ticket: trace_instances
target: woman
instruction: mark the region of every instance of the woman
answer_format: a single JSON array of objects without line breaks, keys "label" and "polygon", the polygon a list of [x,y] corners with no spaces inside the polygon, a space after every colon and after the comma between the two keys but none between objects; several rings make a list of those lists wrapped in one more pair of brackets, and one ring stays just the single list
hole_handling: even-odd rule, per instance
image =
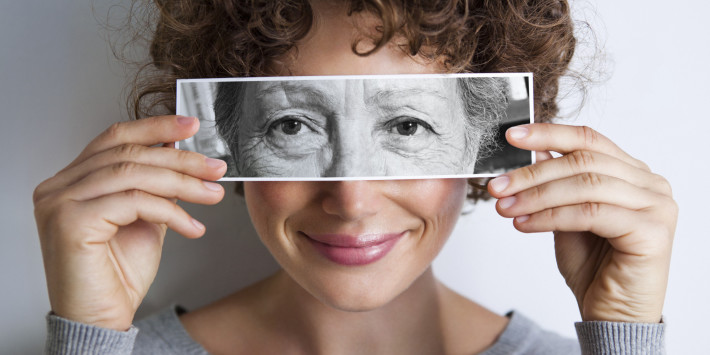
[{"label": "woman", "polygon": [[[198,130],[196,118],[164,116],[117,124],[91,142],[72,164],[36,188],[34,199],[53,314],[49,316],[48,350],[86,349],[111,353],[134,352],[241,353],[481,353],[571,353],[570,342],[545,333],[516,316],[502,317],[444,287],[434,278],[430,265],[456,223],[468,191],[468,182],[460,179],[389,181],[291,182],[249,182],[242,186],[255,229],[284,270],[261,282],[202,309],[180,315],[172,310],[132,326],[134,314],[155,275],[166,226],[191,239],[203,235],[205,228],[172,202],[176,199],[205,204],[217,203],[225,191],[211,181],[223,175],[226,164],[191,153],[153,145],[185,139]],[[259,6],[165,4],[151,51],[155,64],[169,76],[144,90],[169,95],[171,75],[187,77],[267,74],[288,75],[437,73],[447,71],[533,71],[536,75],[536,115],[543,121],[555,115],[556,81],[565,70],[574,48],[567,3],[555,1],[485,4],[410,7],[399,4],[335,4],[314,0],[311,9],[273,2]],[[502,175],[488,183],[488,192],[498,200],[496,207],[502,216],[514,218],[514,226],[522,232],[555,231],[558,267],[575,295],[584,321],[577,325],[582,350],[589,352],[605,349],[663,349],[661,315],[677,209],[667,182],[592,129],[537,123],[507,131],[508,141],[520,148],[539,152],[537,164]],[[295,46],[284,45],[286,39],[264,41],[275,34],[294,39]],[[548,151],[563,154],[554,160]]]}]

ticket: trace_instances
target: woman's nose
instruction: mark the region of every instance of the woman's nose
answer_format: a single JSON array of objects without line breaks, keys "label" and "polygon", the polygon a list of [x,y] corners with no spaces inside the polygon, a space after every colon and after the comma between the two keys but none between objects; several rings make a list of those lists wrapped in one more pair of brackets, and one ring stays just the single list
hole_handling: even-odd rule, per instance
[{"label": "woman's nose", "polygon": [[382,181],[351,180],[353,181],[346,181],[322,182],[326,186],[325,193],[322,203],[323,208],[326,213],[337,216],[346,221],[358,221],[374,215],[381,209],[383,200],[382,192],[380,188]]}]

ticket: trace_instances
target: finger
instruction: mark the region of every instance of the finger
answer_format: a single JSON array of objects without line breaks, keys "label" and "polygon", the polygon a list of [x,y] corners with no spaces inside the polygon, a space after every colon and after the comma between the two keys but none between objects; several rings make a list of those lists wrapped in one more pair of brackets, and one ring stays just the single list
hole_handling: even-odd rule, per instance
[{"label": "finger", "polygon": [[635,210],[651,207],[658,202],[659,195],[646,189],[641,188],[621,179],[594,173],[584,173],[535,186],[511,196],[500,199],[495,205],[500,215],[507,217],[514,217],[534,213],[546,209],[560,206],[571,205],[590,202],[616,205],[625,208]]},{"label": "finger", "polygon": [[60,188],[71,185],[84,178],[91,173],[105,167],[120,163],[130,162],[164,168],[205,180],[216,180],[222,177],[226,171],[226,163],[222,160],[207,158],[201,154],[189,151],[169,148],[152,147],[130,144],[125,144],[99,153],[76,165],[59,173],[44,183],[37,193],[39,198]]},{"label": "finger", "polygon": [[566,177],[586,173],[593,173],[610,176],[627,181],[635,185],[652,190],[659,193],[670,194],[670,185],[660,176],[628,164],[611,156],[601,153],[589,151],[575,151],[561,157],[547,160],[531,165],[520,168],[505,174],[507,184],[503,186],[499,180],[492,183],[489,190],[493,196],[498,197],[508,196],[531,187]]},{"label": "finger", "polygon": [[516,217],[513,222],[517,230],[527,233],[534,233],[551,231],[568,232],[575,232],[588,231],[602,237],[615,237],[632,233],[634,226],[634,220],[637,224],[640,218],[637,212],[617,206],[590,202],[579,204],[545,209],[537,212]]},{"label": "finger", "polygon": [[206,181],[168,169],[128,162],[124,162],[105,167],[79,181],[62,192],[62,197],[77,201],[83,201],[123,191],[136,190],[141,190],[157,196],[168,198],[176,198],[184,201],[203,204],[214,204],[220,201],[224,194],[224,190],[219,184]]},{"label": "finger", "polygon": [[539,162],[545,161],[548,160],[553,159],[553,158],[552,154],[548,151],[537,151],[536,153],[535,151],[536,157],[536,161]]},{"label": "finger", "polygon": [[[637,254],[642,251],[653,252],[663,250],[671,240],[663,238],[664,228],[655,228],[654,226],[662,224],[649,213],[640,213],[613,205],[594,203],[585,203],[574,205],[557,207],[514,218],[514,227],[523,233],[535,233],[552,231],[561,232],[577,232],[588,231],[600,237],[607,238],[616,250],[629,254]],[[648,226],[646,231],[638,230],[639,225]]]},{"label": "finger", "polygon": [[66,167],[69,168],[80,163],[89,157],[102,151],[124,144],[135,144],[149,146],[183,140],[190,137],[196,133],[199,128],[199,120],[194,117],[176,116],[157,116],[137,120],[115,123],[91,142],[86,147],[74,161]]},{"label": "finger", "polygon": [[78,204],[79,208],[75,215],[86,216],[86,220],[97,221],[98,225],[92,227],[93,230],[105,231],[107,233],[97,233],[98,239],[89,242],[103,243],[112,237],[120,227],[129,225],[139,220],[156,224],[163,224],[184,236],[190,238],[197,238],[204,234],[205,226],[191,217],[186,211],[176,204],[163,198],[138,190],[130,190],[123,192],[104,196]]},{"label": "finger", "polygon": [[567,154],[579,150],[599,152],[612,156],[638,168],[650,171],[646,164],[630,156],[605,136],[586,126],[576,126],[540,123],[511,127],[506,133],[506,138],[512,145],[522,149],[537,151],[554,151],[563,154]]}]

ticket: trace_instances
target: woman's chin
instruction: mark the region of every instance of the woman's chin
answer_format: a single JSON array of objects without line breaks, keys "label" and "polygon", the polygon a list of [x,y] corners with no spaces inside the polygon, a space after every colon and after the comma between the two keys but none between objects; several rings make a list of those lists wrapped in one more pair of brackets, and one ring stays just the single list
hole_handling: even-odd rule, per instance
[{"label": "woman's chin", "polygon": [[400,298],[420,280],[422,275],[419,271],[412,273],[397,271],[390,269],[389,274],[383,270],[379,270],[364,274],[350,273],[333,273],[326,275],[321,274],[319,278],[311,273],[310,278],[295,280],[303,290],[322,304],[330,308],[346,312],[365,312],[377,310],[390,304],[397,299]]},{"label": "woman's chin", "polygon": [[393,299],[397,297],[397,294],[388,294],[377,292],[346,292],[333,290],[332,292],[321,290],[316,294],[312,293],[312,295],[325,305],[334,309],[345,312],[367,312],[379,309],[390,303]]}]

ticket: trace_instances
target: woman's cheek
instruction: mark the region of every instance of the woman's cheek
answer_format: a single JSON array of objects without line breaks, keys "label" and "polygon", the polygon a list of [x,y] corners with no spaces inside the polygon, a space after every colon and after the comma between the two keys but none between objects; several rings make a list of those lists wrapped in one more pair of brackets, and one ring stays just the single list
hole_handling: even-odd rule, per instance
[{"label": "woman's cheek", "polygon": [[269,223],[274,224],[282,224],[290,215],[303,209],[311,200],[313,193],[308,191],[313,190],[312,183],[300,181],[245,181],[244,185],[245,199],[254,223],[257,228]]},{"label": "woman's cheek", "polygon": [[451,222],[455,223],[459,216],[464,203],[468,187],[467,179],[459,178],[453,178],[449,179],[433,179],[411,180],[402,180],[402,185],[403,193],[409,193],[409,197],[400,201],[406,201],[405,208],[415,215],[421,216],[421,218],[437,221]]}]

